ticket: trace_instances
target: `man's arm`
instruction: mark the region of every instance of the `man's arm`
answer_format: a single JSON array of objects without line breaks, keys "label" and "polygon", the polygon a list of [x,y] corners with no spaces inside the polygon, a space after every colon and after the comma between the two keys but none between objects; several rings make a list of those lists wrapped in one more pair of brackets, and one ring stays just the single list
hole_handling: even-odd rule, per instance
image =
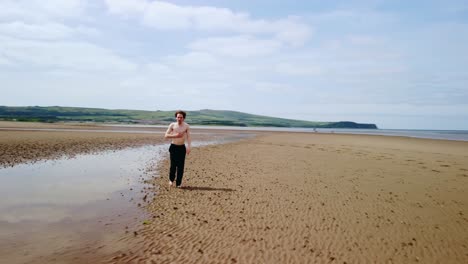
[{"label": "man's arm", "polygon": [[191,150],[191,139],[190,128],[188,124],[187,127],[187,131],[186,129],[187,139],[187,148],[186,153],[189,154]]},{"label": "man's arm", "polygon": [[165,134],[165,138],[182,138],[184,135],[184,133],[176,133],[174,134],[173,132],[174,128],[173,130],[174,123],[171,123],[168,128]]},{"label": "man's arm", "polygon": [[173,128],[173,124],[171,123],[168,128],[165,134],[165,135],[166,140],[168,138],[173,138],[176,136],[172,135]]}]

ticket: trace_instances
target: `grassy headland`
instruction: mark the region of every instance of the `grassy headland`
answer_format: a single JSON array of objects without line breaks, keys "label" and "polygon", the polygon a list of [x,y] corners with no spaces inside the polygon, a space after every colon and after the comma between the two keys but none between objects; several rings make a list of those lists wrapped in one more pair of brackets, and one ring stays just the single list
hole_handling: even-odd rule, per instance
[{"label": "grassy headland", "polygon": [[[174,120],[173,115],[174,111],[167,111],[119,110],[115,110],[95,108],[66,107],[56,106],[44,107],[36,106],[16,107],[0,106],[0,120],[8,120],[40,122],[65,122],[69,121],[78,122],[101,122],[124,123],[162,125],[168,124]],[[206,110],[190,111],[186,121],[193,125],[243,126],[244,127],[289,127],[312,128],[358,128],[375,129],[378,127],[374,124],[362,124],[349,121],[329,122],[319,122],[298,120],[279,118],[257,115],[233,111],[215,110],[204,109]]]}]

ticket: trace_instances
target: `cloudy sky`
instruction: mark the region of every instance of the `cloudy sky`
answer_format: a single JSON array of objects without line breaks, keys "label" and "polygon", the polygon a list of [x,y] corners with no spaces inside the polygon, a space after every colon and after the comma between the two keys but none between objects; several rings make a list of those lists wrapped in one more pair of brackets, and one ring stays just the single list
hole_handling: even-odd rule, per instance
[{"label": "cloudy sky", "polygon": [[121,109],[162,110],[184,109],[189,110],[209,109],[232,110],[272,116],[317,121],[352,121],[378,124],[379,128],[468,129],[468,2],[464,0],[435,1],[377,0],[357,1],[281,0],[171,0],[165,1],[135,0],[0,0],[0,105],[15,106],[37,105],[44,106],[57,105]]}]

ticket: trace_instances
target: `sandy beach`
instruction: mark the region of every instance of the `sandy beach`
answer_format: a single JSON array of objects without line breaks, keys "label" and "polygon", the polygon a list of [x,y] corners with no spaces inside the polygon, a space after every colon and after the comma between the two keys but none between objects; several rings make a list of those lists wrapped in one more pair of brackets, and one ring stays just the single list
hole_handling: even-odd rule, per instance
[{"label": "sandy beach", "polygon": [[[147,193],[155,193],[154,199],[141,201],[152,218],[122,235],[119,245],[106,245],[55,253],[41,259],[56,263],[200,263],[468,263],[468,257],[468,150],[468,142],[376,136],[303,133],[258,132],[256,137],[232,143],[194,148],[187,158],[183,189],[169,188],[167,182],[168,160],[150,169],[152,178],[147,180],[154,188],[147,189]],[[19,133],[10,133],[8,141],[1,137],[2,155],[12,155],[8,160],[31,160],[27,157],[18,158],[19,153],[29,153],[39,138],[44,142],[40,149],[52,149],[44,158],[51,157],[57,153],[72,153],[75,145],[90,146],[83,149],[97,150],[114,146],[108,141],[117,142],[119,147],[127,144],[146,144],[153,141],[162,142],[161,135],[96,133],[60,132],[61,136],[48,132],[24,132],[34,139],[32,144]],[[9,142],[17,142],[14,153],[5,147]],[[54,145],[57,140],[64,143],[58,147]]]},{"label": "sandy beach", "polygon": [[188,160],[184,189],[169,189],[166,180],[167,162],[159,169],[163,177],[155,179],[160,187],[156,199],[147,205],[153,216],[152,223],[138,232],[144,241],[132,249],[110,259],[109,263],[141,262],[162,263],[409,263],[466,263],[468,259],[468,233],[467,229],[468,199],[466,193],[468,184],[468,142],[461,142],[374,136],[302,134],[296,133],[271,133],[237,143],[195,149]]}]

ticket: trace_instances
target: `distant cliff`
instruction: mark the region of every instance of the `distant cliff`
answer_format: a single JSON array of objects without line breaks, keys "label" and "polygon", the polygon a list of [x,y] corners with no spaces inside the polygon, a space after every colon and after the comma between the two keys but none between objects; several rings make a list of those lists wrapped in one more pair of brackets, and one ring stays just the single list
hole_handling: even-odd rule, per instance
[{"label": "distant cliff", "polygon": [[[0,120],[34,121],[35,122],[64,122],[68,121],[79,122],[100,122],[148,124],[167,124],[174,121],[174,111],[153,111],[131,110],[114,110],[94,108],[64,107],[57,106],[45,107],[36,106],[16,107],[0,106]],[[288,127],[311,128],[346,128],[377,129],[376,124],[362,124],[349,121],[331,122],[319,122],[287,119],[256,115],[234,111],[214,110],[204,109],[206,110],[189,111],[186,121],[193,125],[231,126],[254,127]]]},{"label": "distant cliff", "polygon": [[329,128],[350,128],[367,129],[377,129],[377,126],[374,124],[369,124],[357,123],[349,121],[342,121],[338,122],[331,122]]}]

